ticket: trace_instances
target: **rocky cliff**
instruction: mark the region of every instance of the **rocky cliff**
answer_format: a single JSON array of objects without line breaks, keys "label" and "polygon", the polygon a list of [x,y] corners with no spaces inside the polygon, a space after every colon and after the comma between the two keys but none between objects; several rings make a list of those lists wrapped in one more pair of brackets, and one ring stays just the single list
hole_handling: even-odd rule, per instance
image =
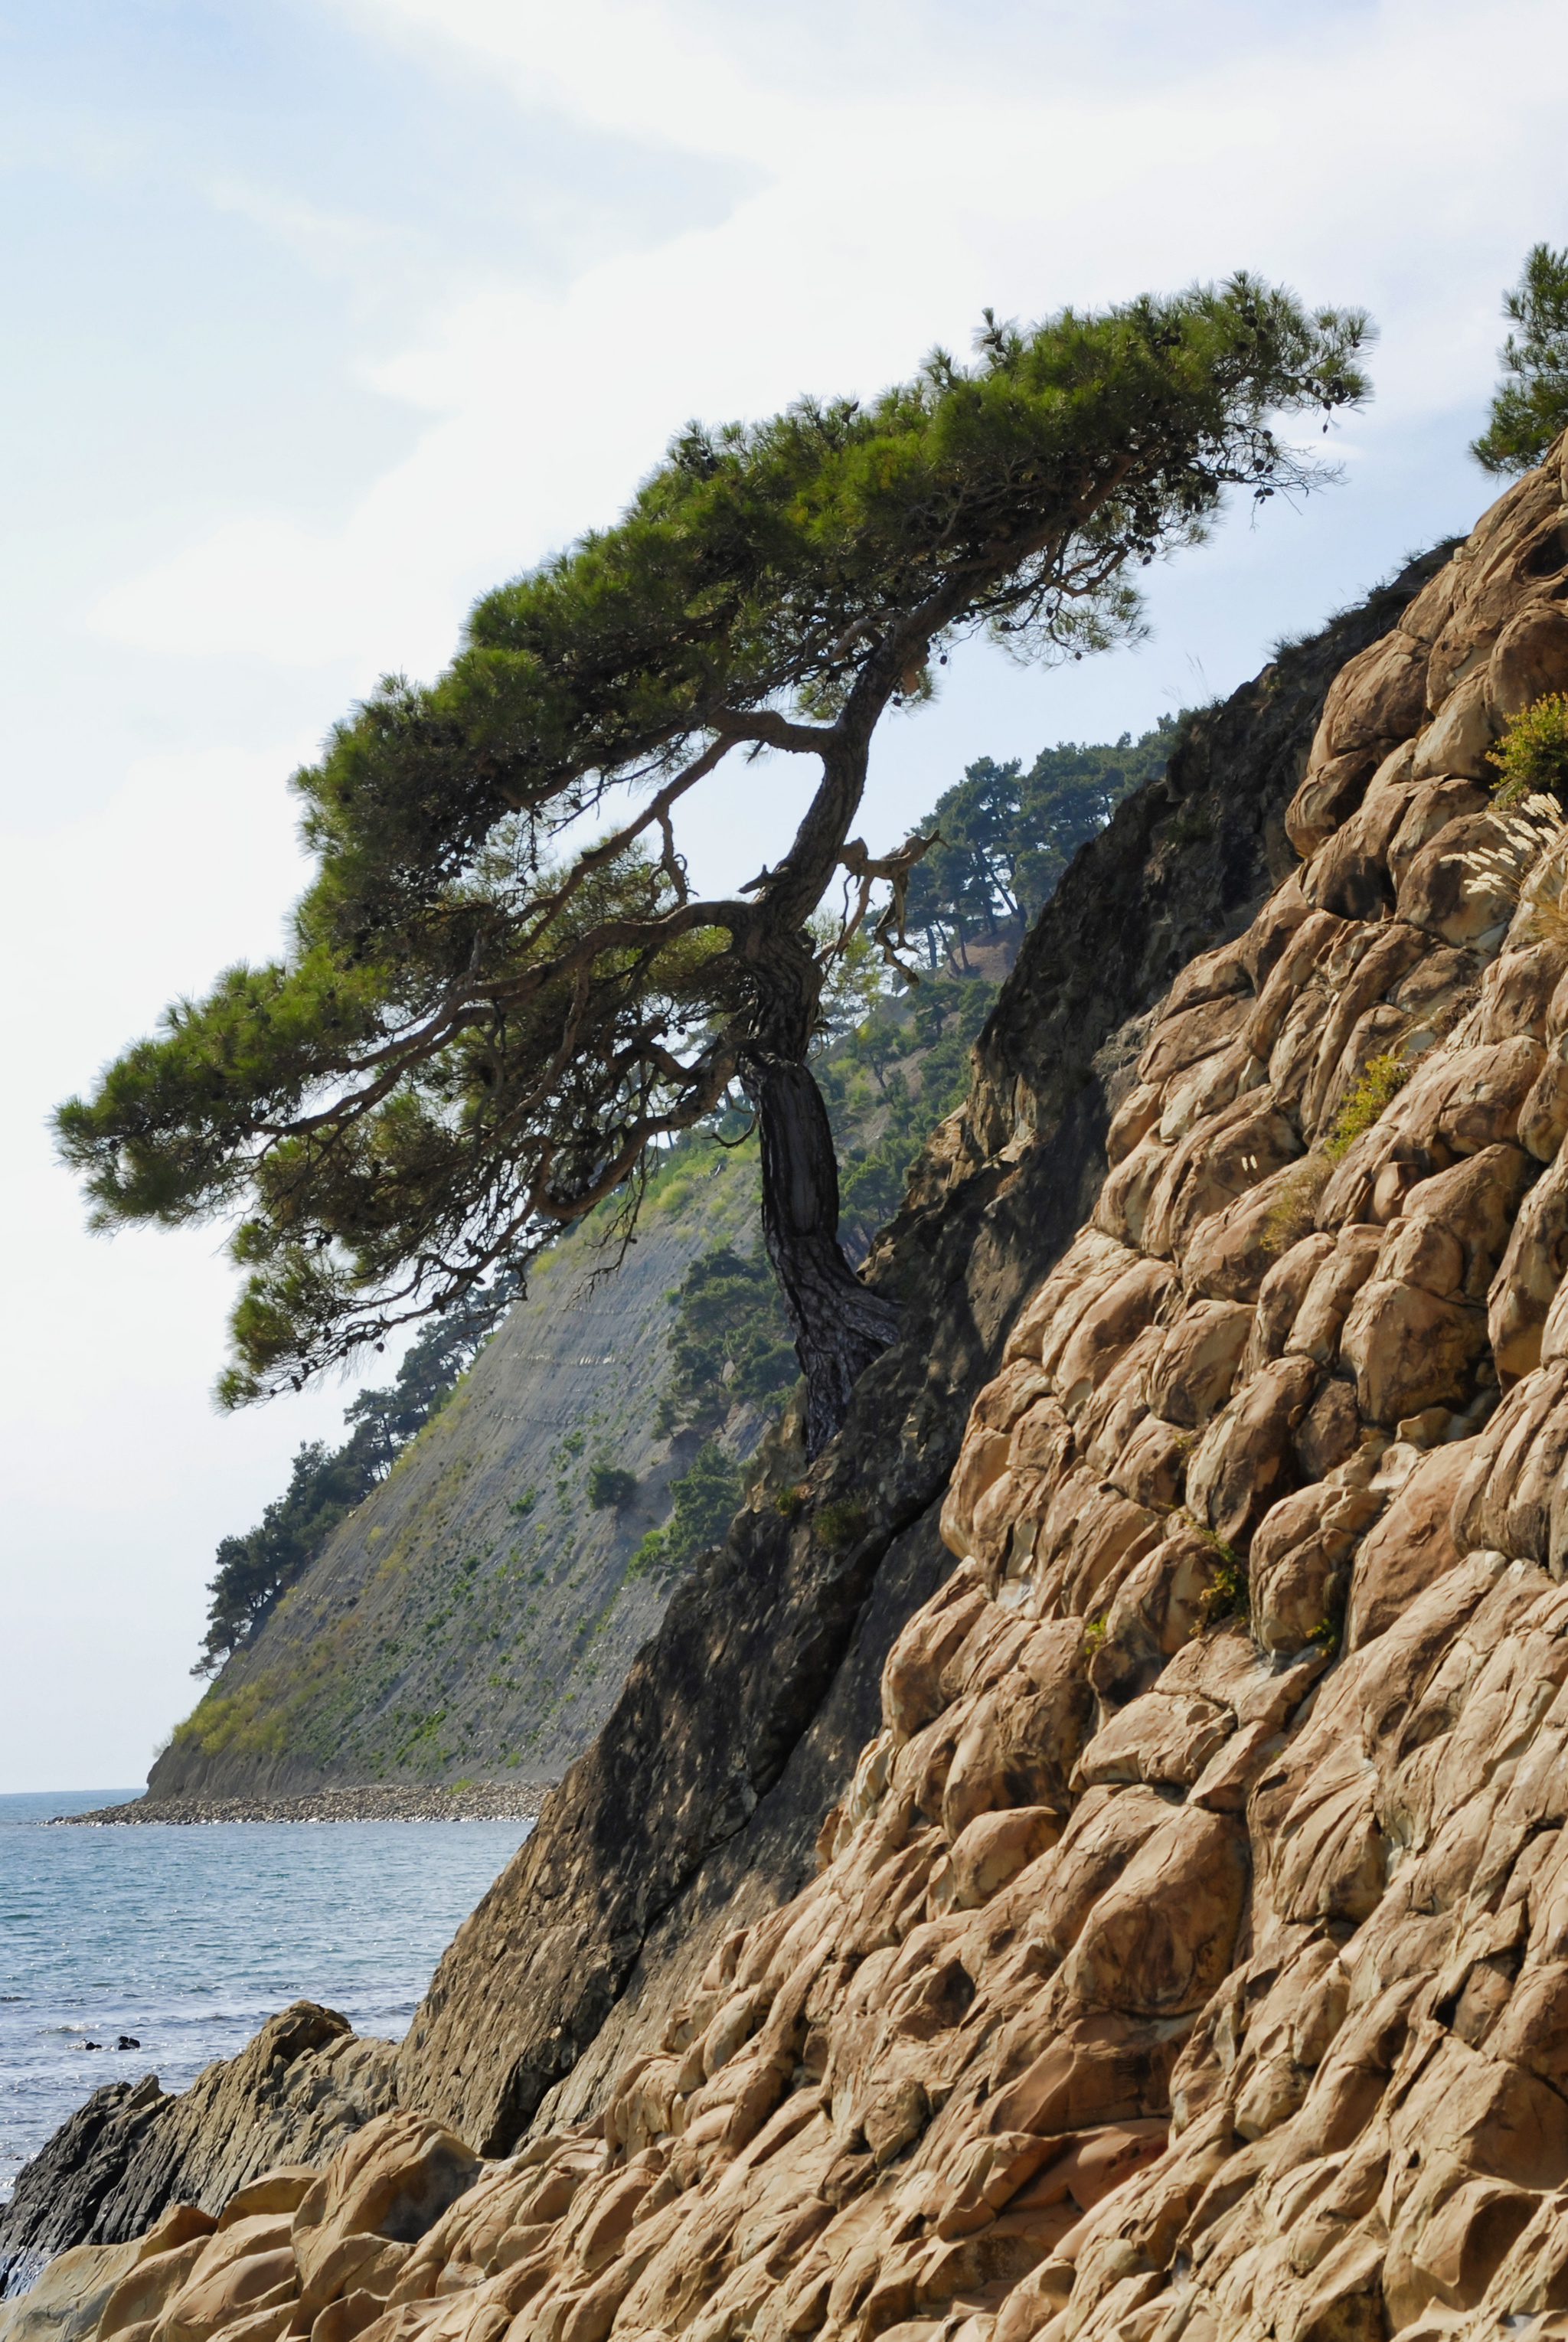
[{"label": "rocky cliff", "polygon": [[983,1043],[973,1100],[934,1148],[872,1273],[904,1304],[904,1337],[863,1385],[845,1435],[807,1475],[782,1440],[722,1559],[678,1597],[599,1736],[448,1955],[399,2058],[400,2110],[373,2117],[321,2174],[286,2171],[139,2242],[68,2254],[11,2317],[5,2342],[35,2336],[508,2342],[1371,2342],[1374,2336],[1553,2337],[1568,2327],[1568,1947],[1563,1939],[1568,1660],[1568,941],[1554,811],[1500,812],[1483,760],[1506,717],[1568,683],[1568,541],[1562,449],[1495,505],[1453,557],[1419,570],[1199,725],[1169,774],[1081,858],[1032,939]]}]

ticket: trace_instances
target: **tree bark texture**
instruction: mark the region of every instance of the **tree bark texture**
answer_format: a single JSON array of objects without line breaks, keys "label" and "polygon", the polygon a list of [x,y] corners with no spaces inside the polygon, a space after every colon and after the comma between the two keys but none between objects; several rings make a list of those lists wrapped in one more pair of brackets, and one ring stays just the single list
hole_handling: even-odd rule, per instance
[{"label": "tree bark texture", "polygon": [[844,1422],[853,1388],[862,1372],[894,1339],[898,1313],[859,1282],[838,1240],[839,1192],[834,1143],[822,1096],[807,1066],[781,1056],[757,1055],[745,1066],[744,1083],[759,1118],[764,1235],[807,1385],[806,1454],[814,1458]]}]

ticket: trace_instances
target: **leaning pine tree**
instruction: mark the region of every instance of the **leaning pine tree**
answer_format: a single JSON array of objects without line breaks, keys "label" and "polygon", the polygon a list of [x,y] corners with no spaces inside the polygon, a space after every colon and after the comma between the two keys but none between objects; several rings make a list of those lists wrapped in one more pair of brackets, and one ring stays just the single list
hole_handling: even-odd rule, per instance
[{"label": "leaning pine tree", "polygon": [[[233,1255],[246,1273],[220,1395],[231,1406],[273,1393],[520,1269],[548,1238],[619,1190],[630,1215],[651,1149],[710,1116],[736,1085],[760,1125],[764,1232],[808,1386],[808,1446],[814,1455],[841,1422],[855,1379],[894,1335],[894,1309],[858,1281],[837,1242],[838,1180],[828,1122],[807,1062],[826,973],[844,935],[814,916],[841,872],[858,906],[879,877],[893,889],[879,931],[889,952],[917,838],[879,857],[853,836],[874,730],[888,708],[929,694],[931,665],[976,632],[1044,661],[1102,648],[1138,629],[1131,572],[1201,535],[1228,486],[1262,499],[1328,475],[1277,434],[1277,417],[1359,401],[1367,323],[1358,312],[1304,313],[1291,295],[1243,277],[1016,331],[988,320],[971,368],[942,354],[873,403],[806,401],[760,425],[684,431],[620,522],[479,601],[453,666],[429,686],[388,677],[295,781],[319,873],[298,907],[285,962],[230,969],[202,1003],[180,1003],[57,1120],[63,1153],[85,1176],[99,1226],[235,1216]],[[694,895],[677,838],[684,799],[715,773],[754,791],[762,755],[801,765],[805,806],[788,853],[725,900]],[[610,806],[609,828],[583,846],[583,825]]]}]

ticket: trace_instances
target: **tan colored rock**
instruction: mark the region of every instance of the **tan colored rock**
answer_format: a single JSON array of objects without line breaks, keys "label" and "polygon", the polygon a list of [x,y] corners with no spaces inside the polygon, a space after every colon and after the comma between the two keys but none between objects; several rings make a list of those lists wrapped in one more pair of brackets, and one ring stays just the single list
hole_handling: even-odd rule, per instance
[{"label": "tan colored rock", "polygon": [[1541,1363],[1542,1340],[1548,1314],[1568,1268],[1568,1160],[1559,1158],[1524,1196],[1499,1268],[1488,1293],[1488,1336],[1498,1371],[1505,1381],[1529,1373]]},{"label": "tan colored rock", "polygon": [[1023,1307],[1004,1348],[1004,1369],[1021,1361],[1042,1363],[1048,1342],[1054,1359],[1087,1303],[1103,1291],[1131,1264],[1127,1246],[1091,1227],[1083,1231]]},{"label": "tan colored rock", "polygon": [[1150,1201],[1172,1152],[1154,1127],[1106,1177],[1094,1204],[1093,1226],[1096,1234],[1124,1247],[1135,1248],[1141,1245]]},{"label": "tan colored rock", "polygon": [[1270,1655],[1293,1656],[1321,1638],[1330,1649],[1335,1646],[1348,1594],[1351,1558],[1357,1543],[1383,1510],[1383,1497],[1371,1490],[1322,1483],[1281,1500],[1264,1516],[1253,1536],[1249,1564],[1253,1628],[1259,1647]]},{"label": "tan colored rock", "polygon": [[[1342,968],[1338,953],[1331,954],[1323,969],[1331,996],[1319,1006],[1308,1078],[1292,1093],[1299,1096],[1303,1128],[1316,1131],[1327,1126],[1334,1105],[1367,1057],[1408,1031],[1408,1013],[1394,1003],[1411,973],[1438,950],[1429,936],[1400,921],[1393,921],[1369,937],[1364,929],[1354,931],[1364,947]],[[1313,1036],[1311,1027],[1302,1037],[1301,1059],[1304,1065]]]},{"label": "tan colored rock", "polygon": [[1568,1057],[1564,1057],[1560,1042],[1552,1047],[1521,1107],[1517,1134],[1522,1146],[1538,1162],[1552,1163],[1568,1135]]},{"label": "tan colored rock", "polygon": [[1323,958],[1344,932],[1344,922],[1330,913],[1309,910],[1309,916],[1292,929],[1256,999],[1256,1003],[1242,1034],[1250,1053],[1267,1061],[1279,1040],[1292,1008]]},{"label": "tan colored rock", "polygon": [[1235,1729],[1234,1714],[1223,1705],[1197,1692],[1167,1692],[1158,1688],[1135,1698],[1111,1717],[1084,1750],[1079,1777],[1085,1787],[1142,1783],[1155,1787],[1168,1785],[1189,1788],[1196,1782]]},{"label": "tan colored rock", "polygon": [[1293,1162],[1245,1192],[1215,1215],[1200,1222],[1187,1241],[1181,1261],[1183,1278],[1190,1292],[1212,1300],[1255,1302],[1263,1283],[1285,1247],[1309,1226],[1315,1197],[1313,1159]]},{"label": "tan colored rock", "polygon": [[1557,941],[1539,939],[1518,945],[1510,945],[1485,972],[1482,990],[1479,1038],[1484,1043],[1493,1043],[1522,1035],[1545,1044],[1550,1005],[1568,961],[1568,947]]},{"label": "tan colored rock", "polygon": [[1485,669],[1488,711],[1498,730],[1505,718],[1521,714],[1541,697],[1568,689],[1568,616],[1555,604],[1537,602],[1529,605],[1502,628]]},{"label": "tan colored rock", "polygon": [[205,2250],[209,2230],[176,2247],[142,2257],[118,2283],[102,2312],[97,2325],[101,2342],[135,2325],[156,2319],[191,2277]]},{"label": "tan colored rock", "polygon": [[955,1745],[942,1798],[941,1817],[948,1838],[956,1839],[976,1815],[1004,1807],[1043,1806],[1064,1814],[1069,1805],[1068,1785],[1092,1724],[1094,1700],[1084,1666],[1082,1626],[1074,1617],[1050,1620],[1030,1630],[1005,1677],[972,1707]]},{"label": "tan colored rock", "polygon": [[1411,1216],[1402,1216],[1392,1222],[1377,1258],[1376,1274],[1391,1283],[1414,1286],[1443,1299],[1463,1295],[1467,1266],[1464,1247],[1455,1234],[1440,1221],[1418,1212]]},{"label": "tan colored rock", "polygon": [[1382,743],[1374,742],[1347,753],[1313,761],[1287,807],[1283,822],[1290,843],[1303,860],[1312,857],[1360,806],[1370,781],[1382,760]]},{"label": "tan colored rock", "polygon": [[1303,895],[1314,908],[1353,921],[1376,921],[1393,902],[1394,889],[1389,873],[1390,846],[1408,811],[1415,791],[1408,786],[1374,791],[1319,850],[1302,876]]},{"label": "tan colored rock", "polygon": [[1425,712],[1427,654],[1419,640],[1397,629],[1347,663],[1336,678],[1325,703],[1319,736],[1335,756],[1374,742],[1403,740],[1418,731]]},{"label": "tan colored rock", "polygon": [[1154,1318],[1175,1283],[1169,1268],[1157,1260],[1136,1259],[1082,1316],[1054,1366],[1055,1393],[1069,1420],[1081,1411],[1124,1350]]},{"label": "tan colored rock", "polygon": [[1260,1286],[1249,1343],[1243,1357],[1243,1372],[1249,1375],[1281,1355],[1313,1276],[1323,1262],[1334,1254],[1337,1241],[1331,1233],[1315,1231],[1298,1239],[1276,1257]]},{"label": "tan colored rock", "polygon": [[[354,2282],[365,2290],[385,2289],[365,2285],[365,2271],[381,2244],[411,2245],[478,2176],[479,2163],[473,2151],[441,2126],[413,2112],[398,2110],[370,2122],[345,2147],[301,2202],[293,2217],[292,2234],[305,2304],[315,2311]],[[352,2267],[345,2262],[341,2247],[366,2247]]]},{"label": "tan colored rock", "polygon": [[934,1872],[929,1895],[933,1914],[951,1908],[975,1909],[986,1903],[1016,1875],[1058,1841],[1062,1828],[1062,1814],[1050,1807],[1025,1807],[979,1815],[966,1827]]},{"label": "tan colored rock", "polygon": [[1525,1035],[1494,1046],[1491,1052],[1475,1053],[1486,1061],[1467,1067],[1456,1077],[1442,1102],[1437,1124],[1438,1134],[1460,1154],[1471,1154],[1516,1138],[1518,1114],[1541,1068],[1544,1057],[1539,1045]]},{"label": "tan colored rock", "polygon": [[0,2335],[5,2342],[88,2342],[108,2301],[135,2262],[143,2239],[114,2246],[81,2246],[59,2254],[50,2261],[26,2294],[0,2307]]},{"label": "tan colored rock", "polygon": [[1366,1435],[1358,1406],[1353,1384],[1334,1376],[1324,1381],[1296,1429],[1293,1450],[1302,1474],[1309,1482],[1321,1480],[1356,1456]]},{"label": "tan colored rock", "polygon": [[1286,1356],[1304,1356],[1322,1366],[1332,1365],[1338,1353],[1342,1328],[1353,1302],[1368,1282],[1383,1242],[1383,1231],[1374,1225],[1350,1224],[1339,1230],[1332,1251],[1322,1259],[1303,1296],[1283,1350]]},{"label": "tan colored rock", "polygon": [[[385,2314],[386,2306],[380,2298],[357,2289],[335,2300],[319,2313],[311,2328],[311,2342],[353,2342]],[[240,2342],[238,2328],[231,2330],[230,2342]],[[254,2342],[263,2342],[258,2331]]]},{"label": "tan colored rock", "polygon": [[1461,556],[1444,562],[1402,614],[1401,632],[1430,651],[1450,619],[1470,580],[1471,571],[1461,548]]},{"label": "tan colored rock", "polygon": [[1524,475],[1483,515],[1454,564],[1455,587],[1450,614],[1433,644],[1428,668],[1428,706],[1437,710],[1462,674],[1470,672],[1523,606],[1551,596],[1563,575],[1563,555],[1560,515],[1561,485],[1542,469]]},{"label": "tan colored rock", "polygon": [[1387,870],[1395,892],[1419,853],[1459,817],[1484,812],[1490,803],[1491,792],[1486,781],[1452,776],[1413,783],[1398,826],[1387,844]]},{"label": "tan colored rock", "polygon": [[1406,1046],[1408,1055],[1418,1056],[1456,1028],[1475,1001],[1481,965],[1477,955],[1469,949],[1431,943],[1431,948],[1394,989],[1392,1002],[1413,1021]]},{"label": "tan colored rock", "polygon": [[1340,1354],[1354,1374],[1358,1408],[1365,1421],[1392,1427],[1402,1418],[1435,1405],[1462,1405],[1468,1396],[1471,1370],[1487,1345],[1483,1314],[1473,1305],[1441,1298],[1419,1286],[1378,1279],[1364,1286],[1345,1321]]},{"label": "tan colored rock", "polygon": [[[287,2222],[267,2219],[265,2224],[275,2237],[281,2227],[285,2241],[269,2245],[260,2232],[250,2240],[256,2248],[225,2258],[217,2256],[215,2248],[229,2239],[214,2239],[214,2265],[199,2267],[165,2309],[156,2329],[161,2342],[202,2342],[223,2327],[296,2303],[301,2290],[293,2251],[287,2240]],[[242,2221],[240,2230],[251,2225]]]},{"label": "tan colored rock", "polygon": [[944,1499],[940,1525],[944,1543],[961,1558],[967,1558],[973,1544],[975,1514],[983,1499],[1008,1469],[1010,1434],[974,1423],[966,1433],[959,1460]]},{"label": "tan colored rock", "polygon": [[1182,1011],[1159,1022],[1136,1067],[1140,1082],[1149,1085],[1165,1084],[1174,1076],[1225,1046],[1249,1020],[1253,1002],[1245,996],[1229,995]]},{"label": "tan colored rock", "polygon": [[1518,886],[1505,869],[1477,867],[1473,856],[1494,854],[1503,836],[1496,818],[1490,813],[1474,813],[1451,822],[1408,864],[1395,896],[1398,917],[1453,946],[1493,948],[1501,943],[1517,906]]},{"label": "tan colored rock", "polygon": [[319,2174],[314,2167],[304,2165],[287,2165],[272,2167],[241,2187],[226,2203],[216,2225],[225,2230],[240,2220],[294,2213]]},{"label": "tan colored rock", "polygon": [[1488,707],[1485,673],[1478,671],[1455,686],[1444,702],[1441,713],[1418,741],[1412,773],[1414,780],[1452,776],[1482,778],[1490,773],[1486,759],[1498,728]]},{"label": "tan colored rock", "polygon": [[1050,1425],[1048,1437],[1024,1453],[1021,1434],[1015,1434],[1011,1466],[1016,1472],[1024,1464],[1037,1461],[1049,1478],[1057,1478],[1069,1459],[1068,1439],[1073,1459],[1101,1474],[1114,1468],[1124,1455],[1129,1440],[1149,1416],[1146,1380],[1164,1346],[1164,1328],[1158,1321],[1135,1338],[1072,1425],[1062,1413],[1059,1426]]},{"label": "tan colored rock", "polygon": [[1124,1575],[1104,1615],[1088,1666],[1089,1679],[1103,1699],[1126,1701],[1146,1687],[1209,1616],[1224,1557],[1213,1540],[1180,1523]]},{"label": "tan colored rock", "polygon": [[1114,1115],[1106,1135],[1105,1152],[1108,1167],[1114,1168],[1131,1153],[1159,1120],[1164,1089],[1161,1084],[1142,1083],[1134,1087]]},{"label": "tan colored rock", "polygon": [[1351,1583],[1345,1633],[1345,1648],[1355,1651],[1393,1625],[1420,1593],[1458,1565],[1461,1556],[1451,1531],[1450,1519],[1454,1497],[1469,1457],[1468,1442],[1438,1448],[1418,1466],[1384,1514],[1361,1542]]},{"label": "tan colored rock", "polygon": [[1533,1166],[1520,1149],[1506,1142],[1483,1148],[1449,1169],[1418,1182],[1405,1192],[1400,1218],[1390,1226],[1386,1252],[1380,1257],[1379,1273],[1400,1258],[1414,1258],[1423,1225],[1440,1230],[1459,1246],[1464,1267],[1458,1290],[1470,1301],[1484,1301],[1508,1241],[1511,1222],[1533,1175]]},{"label": "tan colored rock", "polygon": [[1251,1052],[1243,1036],[1239,1036],[1189,1072],[1174,1077],[1166,1086],[1156,1130],[1164,1146],[1176,1145],[1198,1121],[1216,1114],[1266,1081],[1266,1066]]},{"label": "tan colored rock", "polygon": [[1288,1356],[1264,1366],[1209,1426],[1189,1461],[1186,1478],[1188,1506],[1194,1516],[1227,1545],[1243,1549],[1256,1521],[1288,1487],[1295,1469],[1293,1436],[1313,1396],[1318,1372],[1311,1360]]},{"label": "tan colored rock", "polygon": [[1140,2021],[1116,2011],[1067,2015],[1051,2044],[989,2107],[989,2126],[997,2132],[1024,2130],[1048,2137],[1144,2119],[1165,2100],[1176,2048],[1171,2020]]},{"label": "tan colored rock", "polygon": [[1196,2010],[1217,1986],[1229,1965],[1246,1894],[1250,1869],[1245,1832],[1232,1817],[1181,1808],[1147,1838],[1115,1884],[1095,1903],[1063,1969],[1063,1985],[1084,2004],[1150,2017],[1166,2017]]},{"label": "tan colored rock", "polygon": [[1116,1476],[1110,1485],[1142,1509],[1164,1509],[1174,1505],[1183,1482],[1190,1436],[1154,1416],[1146,1416],[1131,1435],[1119,1458],[1109,1467]]},{"label": "tan colored rock", "polygon": [[950,1579],[932,1602],[914,1614],[896,1639],[885,1663],[882,1681],[883,1713],[891,1729],[894,1746],[900,1746],[940,1714],[948,1702],[942,1686],[943,1672],[986,1608],[986,1598],[980,1587],[962,1571]]},{"label": "tan colored rock", "polygon": [[1204,1222],[1298,1159],[1303,1150],[1292,1121],[1277,1107],[1267,1086],[1253,1090],[1193,1129],[1170,1154],[1151,1194],[1141,1238],[1144,1247],[1157,1258],[1183,1258]]},{"label": "tan colored rock", "polygon": [[1151,1410],[1171,1423],[1188,1429],[1199,1429],[1228,1397],[1253,1323],[1253,1311],[1242,1303],[1201,1302],[1189,1309],[1166,1336],[1146,1378],[1147,1399]]},{"label": "tan colored rock", "polygon": [[[1325,1228],[1380,1216],[1391,1219],[1410,1208],[1410,1193],[1418,1183],[1450,1169],[1457,1156],[1477,1156],[1493,1146],[1514,1146],[1519,1112],[1541,1066],[1539,1045],[1524,1037],[1491,1046],[1433,1052],[1381,1116],[1349,1149],[1323,1190],[1317,1218]],[[1510,1208],[1530,1176],[1530,1166],[1517,1149]],[[1381,1175],[1397,1165],[1399,1177],[1386,1186]],[[1488,1177],[1504,1166],[1501,1155],[1486,1166]],[[1443,1216],[1429,1203],[1423,1206],[1431,1216]]]},{"label": "tan colored rock", "polygon": [[1568,1524],[1563,1518],[1561,1482],[1568,1450],[1568,1363],[1555,1362],[1527,1376],[1511,1391],[1478,1436],[1467,1443],[1465,1468],[1455,1490],[1451,1514],[1451,1532],[1461,1551],[1489,1550],[1527,1559],[1558,1575],[1568,1557]]}]

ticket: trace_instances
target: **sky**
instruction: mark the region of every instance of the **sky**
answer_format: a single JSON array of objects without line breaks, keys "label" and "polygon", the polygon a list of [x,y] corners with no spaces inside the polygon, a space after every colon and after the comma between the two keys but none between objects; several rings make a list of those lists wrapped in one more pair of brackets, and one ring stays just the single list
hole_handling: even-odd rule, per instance
[{"label": "sky", "polygon": [[[955,656],[938,704],[884,727],[863,826],[881,851],[974,759],[1128,731],[1245,680],[1282,636],[1311,627],[1437,538],[1469,528],[1494,490],[1466,455],[1494,382],[1500,295],[1534,240],[1568,241],[1560,120],[1568,29],[1559,0],[0,0],[0,787],[8,1329],[0,1347],[0,1791],[130,1787],[200,1687],[189,1682],[217,1539],[256,1520],[302,1439],[335,1436],[348,1392],[340,1385],[234,1417],[212,1407],[233,1284],[219,1229],[94,1238],[48,1137],[49,1108],[234,959],[273,954],[304,877],[286,778],[383,672],[438,672],[474,595],[615,515],[684,422],[764,415],[802,392],[867,394],[910,372],[935,342],[965,352],[984,305],[1024,320],[1249,267],[1317,303],[1363,304],[1379,322],[1373,404],[1333,434],[1343,483],[1293,510],[1279,500],[1151,575],[1149,642],[1063,671],[1022,671],[981,647]],[[733,882],[780,850],[800,806],[794,776],[757,766],[704,792],[690,853],[701,883]]]}]

